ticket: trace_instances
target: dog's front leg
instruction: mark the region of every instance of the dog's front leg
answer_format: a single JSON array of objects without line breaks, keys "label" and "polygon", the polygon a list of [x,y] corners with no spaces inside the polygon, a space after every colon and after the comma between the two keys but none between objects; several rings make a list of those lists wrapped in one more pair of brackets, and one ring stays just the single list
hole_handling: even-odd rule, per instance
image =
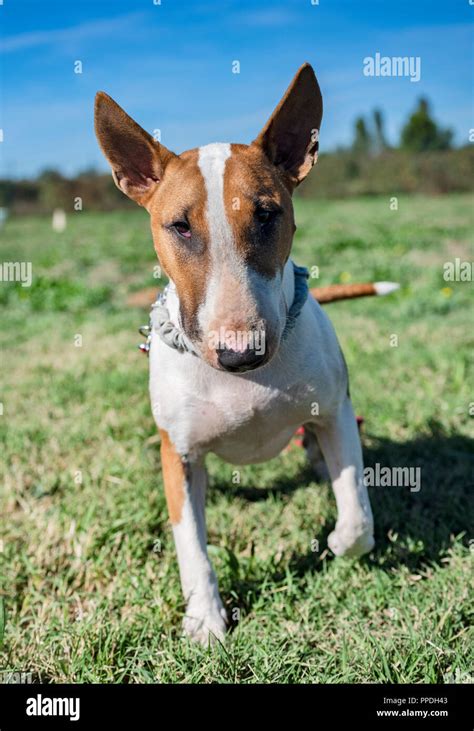
[{"label": "dog's front leg", "polygon": [[371,550],[374,544],[373,533],[373,517],[366,486],[364,482],[362,452],[357,424],[350,399],[346,397],[337,414],[323,424],[315,424],[315,431],[330,475],[338,509],[338,516],[335,530],[328,536],[328,545],[336,555],[359,556]]},{"label": "dog's front leg", "polygon": [[217,639],[223,640],[226,627],[226,614],[219,595],[216,577],[207,554],[207,535],[205,517],[205,498],[207,482],[207,472],[202,462],[181,457],[176,451],[166,431],[160,429],[161,439],[161,454],[166,498],[176,546],[182,587],[186,603],[186,612],[183,622],[183,629],[185,634],[205,645]]}]

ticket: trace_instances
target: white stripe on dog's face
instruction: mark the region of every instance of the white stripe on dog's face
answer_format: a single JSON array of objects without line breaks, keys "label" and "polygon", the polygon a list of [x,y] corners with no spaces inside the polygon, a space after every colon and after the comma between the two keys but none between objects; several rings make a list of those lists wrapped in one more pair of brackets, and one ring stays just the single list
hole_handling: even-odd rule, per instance
[{"label": "white stripe on dog's face", "polygon": [[206,206],[206,216],[209,234],[208,249],[210,257],[210,268],[205,299],[199,310],[199,324],[205,336],[219,331],[222,327],[232,329],[248,328],[256,322],[256,308],[255,298],[251,296],[249,274],[242,255],[238,253],[234,234],[226,213],[224,195],[224,180],[227,160],[231,157],[231,145],[226,143],[215,143],[199,148],[198,164],[204,179],[207,199]]},{"label": "white stripe on dog's face", "polygon": [[[199,309],[198,320],[204,339],[208,341],[208,357],[215,358],[216,343],[224,332],[234,336],[232,350],[246,349],[251,337],[264,341],[269,334],[273,341],[279,330],[281,295],[281,271],[276,271],[274,278],[265,277],[253,268],[245,259],[245,250],[239,243],[237,232],[242,219],[239,208],[231,211],[233,219],[231,225],[226,208],[234,203],[234,197],[230,202],[225,190],[226,185],[233,188],[232,181],[226,178],[227,164],[232,158],[232,145],[216,143],[199,148],[198,164],[206,187],[206,217],[209,234],[208,249],[210,265],[205,297]],[[232,192],[241,194],[238,188]]]},{"label": "white stripe on dog's face", "polygon": [[198,149],[198,164],[204,180],[207,194],[207,216],[211,248],[219,248],[232,243],[232,232],[226,215],[224,201],[224,175],[226,162],[231,154],[230,143],[213,143]]}]

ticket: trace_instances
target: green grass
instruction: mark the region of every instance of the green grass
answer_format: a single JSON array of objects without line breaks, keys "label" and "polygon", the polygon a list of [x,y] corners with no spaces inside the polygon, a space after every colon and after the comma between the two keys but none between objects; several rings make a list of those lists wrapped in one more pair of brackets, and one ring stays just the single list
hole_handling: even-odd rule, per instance
[{"label": "green grass", "polygon": [[[335,520],[335,505],[329,484],[318,484],[306,466],[303,450],[295,444],[269,464],[244,469],[240,486],[232,483],[232,467],[209,457],[211,484],[208,497],[209,540],[223,598],[233,622],[226,646],[205,650],[179,637],[183,607],[171,531],[167,520],[156,432],[148,405],[146,359],[136,350],[137,328],[147,317],[124,305],[128,292],[153,284],[154,255],[145,212],[73,215],[65,234],[53,234],[46,219],[9,220],[2,233],[0,260],[32,260],[35,283],[29,290],[16,284],[0,284],[2,374],[0,431],[2,444],[1,531],[2,594],[5,614],[0,669],[31,672],[46,682],[436,682],[472,678],[473,666],[469,619],[473,548],[472,491],[473,425],[468,406],[474,399],[469,383],[472,324],[472,283],[445,283],[442,264],[456,257],[472,259],[473,202],[466,194],[441,198],[399,197],[399,211],[390,211],[388,198],[329,202],[297,201],[296,261],[320,268],[320,278],[311,284],[388,279],[400,281],[403,289],[392,297],[340,303],[328,308],[347,358],[355,410],[365,417],[363,441],[366,465],[421,466],[423,486],[418,494],[404,488],[371,488],[376,525],[376,549],[360,562],[331,557],[325,543]],[[391,335],[398,335],[398,347],[390,346]]]}]

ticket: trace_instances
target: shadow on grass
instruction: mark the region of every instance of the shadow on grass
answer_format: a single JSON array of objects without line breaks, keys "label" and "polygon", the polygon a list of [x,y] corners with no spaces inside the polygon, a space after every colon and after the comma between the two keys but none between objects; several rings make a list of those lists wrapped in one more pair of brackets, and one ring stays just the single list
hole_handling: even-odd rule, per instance
[{"label": "shadow on grass", "polygon": [[434,428],[432,434],[402,443],[387,439],[373,438],[370,447],[364,450],[365,466],[375,468],[377,464],[389,467],[411,467],[420,469],[420,488],[417,492],[405,487],[371,487],[370,494],[375,519],[376,559],[385,559],[384,566],[390,568],[400,563],[406,564],[410,569],[415,569],[426,563],[438,563],[451,545],[453,536],[464,533],[465,543],[474,535],[474,507],[472,498],[474,483],[474,440],[462,435],[446,435]]},{"label": "shadow on grass", "polygon": [[[413,572],[429,564],[439,564],[451,545],[453,537],[462,534],[466,545],[474,534],[474,502],[472,498],[474,483],[474,440],[462,435],[446,435],[434,425],[431,434],[403,443],[371,436],[364,450],[364,467],[405,467],[420,468],[420,491],[411,491],[409,487],[373,487],[369,489],[374,516],[376,547],[370,555],[361,559],[369,566],[374,564],[386,571],[404,564]],[[309,467],[305,467],[300,473],[290,480],[283,477],[271,488],[245,488],[237,486],[230,488],[235,495],[249,501],[265,500],[274,495],[290,494],[315,479]],[[309,571],[322,570],[323,562],[315,561],[315,554],[310,551],[304,554],[292,554],[284,565],[276,567],[270,579],[274,582],[283,581],[287,570],[300,577]],[[236,579],[233,583],[233,591],[241,596],[260,592],[252,579]],[[333,526],[328,525],[318,537],[323,547],[327,545],[327,537]],[[228,493],[229,485],[214,484],[213,489]]]}]

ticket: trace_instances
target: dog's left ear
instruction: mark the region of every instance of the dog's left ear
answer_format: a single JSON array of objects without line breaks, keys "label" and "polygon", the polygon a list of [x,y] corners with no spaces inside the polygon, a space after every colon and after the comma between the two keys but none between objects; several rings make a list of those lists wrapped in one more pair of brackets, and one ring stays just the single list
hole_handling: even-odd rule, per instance
[{"label": "dog's left ear", "polygon": [[260,134],[252,144],[260,146],[270,161],[282,171],[289,181],[291,187],[296,187],[306,176],[317,160],[318,140],[323,108],[321,91],[312,67],[307,62],[300,67],[285,94]]},{"label": "dog's left ear", "polygon": [[95,104],[95,129],[97,138],[104,154],[111,166],[114,180],[119,189],[143,207],[147,207],[152,195],[163,176],[166,165],[175,155],[157,141],[141,127],[109,96],[103,92],[97,92]]}]

